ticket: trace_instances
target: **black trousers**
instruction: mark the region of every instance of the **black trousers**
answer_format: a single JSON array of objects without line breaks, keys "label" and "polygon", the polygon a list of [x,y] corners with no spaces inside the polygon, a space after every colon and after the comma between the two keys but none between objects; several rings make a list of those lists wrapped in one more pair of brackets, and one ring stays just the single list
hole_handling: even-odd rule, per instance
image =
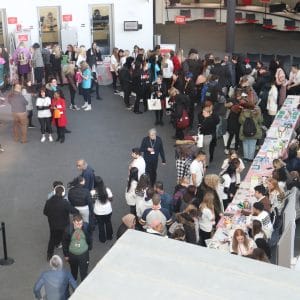
[{"label": "black trousers", "polygon": [[51,64],[45,64],[45,82],[48,83],[52,72],[51,68]]},{"label": "black trousers", "polygon": [[156,122],[160,123],[161,122],[163,121],[163,110],[162,109],[160,110],[156,110],[155,112]]},{"label": "black trousers", "polygon": [[134,205],[130,205],[130,207],[129,205],[130,213],[136,216],[136,206]]},{"label": "black trousers", "polygon": [[52,70],[53,76],[54,78],[58,78],[59,80],[59,84],[62,85],[63,85],[62,72],[61,68],[60,70]]},{"label": "black trousers", "polygon": [[42,67],[36,67],[35,69],[34,67],[34,72],[35,80],[37,84],[37,88],[41,88],[44,75],[44,68]]},{"label": "black trousers", "polygon": [[151,185],[153,186],[155,184],[157,176],[157,170],[158,162],[157,160],[153,160],[151,161],[147,161],[146,164],[146,168],[145,170],[146,172],[149,176]]},{"label": "black trousers", "polygon": [[205,241],[206,239],[210,239],[211,235],[211,232],[207,232],[200,229],[199,234],[200,232],[200,245],[206,247],[207,247]]},{"label": "black trousers", "polygon": [[100,98],[99,89],[99,85],[97,80],[97,76],[96,72],[92,72],[92,77],[93,77],[91,89],[92,90],[95,85],[96,97],[99,98]]},{"label": "black trousers", "polygon": [[179,140],[183,140],[184,138],[184,129],[181,129],[176,127],[175,136],[175,138]]},{"label": "black trousers", "polygon": [[126,106],[126,107],[130,107],[130,100],[131,88],[129,87],[125,87],[123,88],[124,96],[124,102]]},{"label": "black trousers", "polygon": [[88,89],[82,88],[82,94],[85,102],[87,102],[90,106],[91,102],[91,98],[90,89]]},{"label": "black trousers", "polygon": [[38,118],[41,128],[41,133],[43,134],[47,133],[52,134],[52,130],[51,123],[52,118],[50,117],[46,118]]},{"label": "black trousers", "polygon": [[33,114],[33,110],[27,110],[28,122],[28,126],[33,126],[32,121]]},{"label": "black trousers", "polygon": [[48,244],[47,255],[50,259],[53,256],[54,252],[54,248],[59,245],[62,241],[63,236],[64,232],[64,229],[50,229],[50,236]]},{"label": "black trousers", "polygon": [[69,254],[69,262],[71,270],[71,272],[75,280],[77,280],[78,274],[78,268],[80,273],[81,282],[84,280],[88,273],[89,259],[89,251],[86,251],[86,252],[80,255]]},{"label": "black trousers", "polygon": [[98,225],[99,233],[99,241],[104,243],[107,240],[111,240],[113,235],[113,230],[111,220],[112,213],[111,213],[107,215],[96,215],[95,214]]},{"label": "black trousers", "polygon": [[238,150],[239,144],[240,143],[239,136],[239,131],[240,127],[238,125],[235,131],[233,131],[229,132],[229,137],[227,142],[226,149],[230,149],[230,147],[233,137],[235,137],[235,150]]},{"label": "black trousers", "polygon": [[57,141],[60,141],[58,140],[64,141],[65,139],[65,127],[59,127],[58,124],[58,119],[55,119],[55,121],[57,128]]},{"label": "black trousers", "polygon": [[113,81],[112,86],[113,84],[113,89],[116,90],[117,88],[117,76],[116,72],[111,71]]},{"label": "black trousers", "polygon": [[75,103],[75,98],[76,92],[72,86],[73,85],[69,84],[69,90],[71,103],[74,107]]}]

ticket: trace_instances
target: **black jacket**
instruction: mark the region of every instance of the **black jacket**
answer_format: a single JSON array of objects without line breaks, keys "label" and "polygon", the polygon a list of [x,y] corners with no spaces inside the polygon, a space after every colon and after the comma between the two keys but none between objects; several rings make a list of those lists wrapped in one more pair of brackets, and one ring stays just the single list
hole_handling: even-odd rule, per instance
[{"label": "black jacket", "polygon": [[90,210],[92,211],[92,203],[90,193],[88,189],[81,186],[75,186],[70,189],[68,193],[68,199],[72,206],[76,207],[77,206],[79,207],[88,205]]},{"label": "black jacket", "polygon": [[94,50],[94,52],[91,48],[86,52],[87,58],[86,56],[86,61],[90,67],[91,69],[93,65],[96,65],[96,63],[102,61],[102,55],[100,51],[98,51]]},{"label": "black jacket", "polygon": [[72,206],[67,200],[60,196],[54,195],[46,202],[43,213],[48,217],[48,221],[50,229],[54,230],[57,229],[63,230],[64,229],[69,225],[69,214],[77,214],[80,212]]},{"label": "black jacket", "polygon": [[[150,162],[157,161],[160,154],[163,163],[165,163],[166,162],[164,150],[162,141],[160,137],[158,136],[157,136],[155,141],[152,141],[152,146],[151,144],[150,137],[148,136],[146,137],[144,137],[141,144],[140,151],[144,153],[143,154],[146,164]],[[152,154],[146,149],[149,148],[154,148],[154,154]]]},{"label": "black jacket", "polygon": [[220,120],[219,116],[213,113],[208,117],[206,118],[203,116],[201,112],[200,113],[198,118],[199,122],[198,126],[200,129],[201,134],[206,135],[215,135],[216,133],[216,128],[220,121]]}]

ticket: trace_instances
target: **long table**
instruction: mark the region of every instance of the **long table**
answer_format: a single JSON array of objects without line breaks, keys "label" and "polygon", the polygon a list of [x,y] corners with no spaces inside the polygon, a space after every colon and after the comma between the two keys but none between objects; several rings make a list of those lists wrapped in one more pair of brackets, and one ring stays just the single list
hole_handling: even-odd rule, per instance
[{"label": "long table", "polygon": [[249,170],[232,201],[227,208],[223,216],[217,225],[217,229],[212,239],[207,241],[208,247],[211,248],[229,251],[229,242],[231,239],[235,229],[239,228],[246,229],[247,217],[241,214],[241,209],[245,208],[245,204],[249,204],[249,209],[256,200],[254,196],[254,192],[253,188],[257,185],[263,183],[266,178],[271,176],[273,168],[272,163],[273,159],[280,157],[285,153],[290,142],[293,137],[294,130],[300,119],[300,112],[297,108],[300,103],[300,96],[288,96],[283,105],[277,114],[268,132],[263,145],[262,145]]}]

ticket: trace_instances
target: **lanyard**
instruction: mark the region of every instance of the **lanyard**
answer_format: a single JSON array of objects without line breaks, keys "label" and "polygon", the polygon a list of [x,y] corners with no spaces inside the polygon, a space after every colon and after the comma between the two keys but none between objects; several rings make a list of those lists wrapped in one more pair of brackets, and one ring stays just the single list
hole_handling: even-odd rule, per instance
[{"label": "lanyard", "polygon": [[151,147],[152,148],[154,149],[156,141],[156,138],[152,144],[152,142],[151,138],[149,138]]}]

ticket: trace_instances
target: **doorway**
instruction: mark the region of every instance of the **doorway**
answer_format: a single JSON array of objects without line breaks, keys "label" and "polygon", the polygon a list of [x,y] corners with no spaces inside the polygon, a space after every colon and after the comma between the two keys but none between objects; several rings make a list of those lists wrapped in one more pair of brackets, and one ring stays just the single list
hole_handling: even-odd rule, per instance
[{"label": "doorway", "polygon": [[91,32],[92,36],[92,41],[97,43],[101,50],[102,54],[109,55],[111,51],[112,43],[112,5],[105,5],[97,4],[95,5],[90,5]]},{"label": "doorway", "polygon": [[6,39],[6,18],[5,9],[0,9],[0,47],[6,47],[7,40]]},{"label": "doorway", "polygon": [[60,7],[58,6],[49,6],[47,7],[38,7],[38,15],[39,25],[40,37],[40,41],[43,47],[46,44],[59,44],[60,46],[60,22],[61,18]]}]

